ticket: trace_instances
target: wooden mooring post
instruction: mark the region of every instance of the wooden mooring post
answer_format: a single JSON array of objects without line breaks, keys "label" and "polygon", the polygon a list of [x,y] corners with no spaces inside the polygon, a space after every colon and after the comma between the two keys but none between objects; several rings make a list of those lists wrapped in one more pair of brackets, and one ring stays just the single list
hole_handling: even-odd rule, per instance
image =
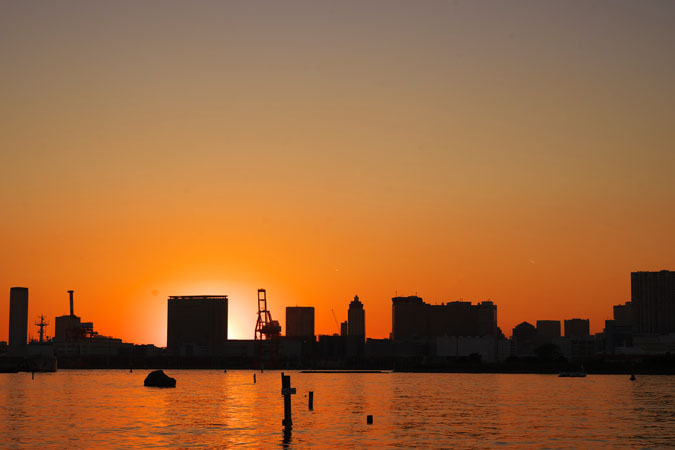
[{"label": "wooden mooring post", "polygon": [[296,389],[291,387],[290,376],[287,376],[283,373],[281,373],[282,383],[282,388],[281,393],[284,398],[284,418],[282,422],[286,430],[292,430],[291,400],[291,395],[296,393]]},{"label": "wooden mooring post", "polygon": [[313,391],[309,391],[308,407],[311,412],[313,409],[313,405],[314,395]]}]

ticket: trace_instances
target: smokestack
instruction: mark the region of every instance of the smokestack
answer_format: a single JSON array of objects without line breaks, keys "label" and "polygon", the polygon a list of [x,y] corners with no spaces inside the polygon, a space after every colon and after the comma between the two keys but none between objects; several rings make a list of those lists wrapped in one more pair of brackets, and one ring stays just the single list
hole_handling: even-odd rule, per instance
[{"label": "smokestack", "polygon": [[74,310],[73,295],[74,291],[72,290],[68,290],[67,292],[69,293],[70,301],[70,316],[73,316],[74,314]]}]

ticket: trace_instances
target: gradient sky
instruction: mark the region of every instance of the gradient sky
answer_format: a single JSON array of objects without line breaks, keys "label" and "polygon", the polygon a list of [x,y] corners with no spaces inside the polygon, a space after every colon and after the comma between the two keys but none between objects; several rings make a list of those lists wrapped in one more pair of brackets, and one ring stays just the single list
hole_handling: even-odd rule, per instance
[{"label": "gradient sky", "polygon": [[590,318],[592,332],[601,331],[613,305],[630,300],[630,271],[675,269],[675,2],[637,1],[250,2],[7,2],[0,3],[0,287],[0,339],[7,339],[10,286],[30,287],[29,321],[68,313],[67,289],[75,289],[75,313],[93,324],[98,332],[138,343],[166,344],[166,301],[168,295],[227,294],[230,298],[230,338],[252,338],[256,317],[256,289],[266,287],[272,316],[283,324],[286,305],[315,306],[317,333],[337,332],[331,311],[343,322],[350,299],[358,293],[366,309],[366,335],[386,338],[391,330],[391,296],[419,294],[428,302],[492,299],[498,306],[499,325],[507,335],[522,320]]}]

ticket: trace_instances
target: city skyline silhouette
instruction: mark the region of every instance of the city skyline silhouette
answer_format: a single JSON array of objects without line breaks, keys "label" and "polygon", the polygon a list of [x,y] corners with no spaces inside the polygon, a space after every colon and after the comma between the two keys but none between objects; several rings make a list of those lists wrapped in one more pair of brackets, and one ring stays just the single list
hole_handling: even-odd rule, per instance
[{"label": "city skyline silhouette", "polygon": [[[274,293],[275,307],[315,304],[317,330],[323,334],[335,328],[331,311],[357,292],[375,311],[388,309],[392,296],[418,294],[431,303],[492,300],[499,304],[503,329],[542,318],[587,317],[597,333],[615,305],[629,300],[629,272],[675,268],[675,225],[674,136],[668,113],[675,104],[674,9],[670,3],[530,4],[428,2],[423,5],[377,2],[361,5],[316,5],[293,1],[278,4],[138,5],[41,4],[37,8],[16,1],[2,4],[0,35],[2,59],[0,121],[7,125],[0,139],[2,233],[6,258],[0,263],[0,287],[30,286],[32,298],[30,316],[54,317],[68,312],[60,298],[64,290],[76,288],[82,303],[81,315],[95,321],[102,334],[164,346],[167,296],[227,293],[231,301],[231,337],[250,338],[251,293],[262,286]],[[390,331],[389,318],[368,314],[366,328],[371,336],[385,339]],[[0,309],[0,336],[7,335],[8,311]]]}]

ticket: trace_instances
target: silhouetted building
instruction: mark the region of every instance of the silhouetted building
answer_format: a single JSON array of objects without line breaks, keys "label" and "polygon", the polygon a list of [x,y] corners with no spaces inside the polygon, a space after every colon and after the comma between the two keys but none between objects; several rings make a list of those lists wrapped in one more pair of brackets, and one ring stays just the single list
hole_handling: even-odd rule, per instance
[{"label": "silhouetted building", "polygon": [[59,343],[63,342],[80,340],[94,337],[97,333],[94,332],[92,322],[81,322],[80,317],[74,315],[74,306],[73,289],[68,291],[69,296],[70,314],[56,317],[55,320],[55,328],[54,341]]},{"label": "silhouetted building", "polygon": [[422,298],[414,296],[392,298],[392,337],[396,340],[422,338],[433,338],[441,336],[475,336],[496,335],[500,334],[497,325],[497,307],[492,301],[486,301],[473,305],[469,302],[458,301],[437,305],[428,304],[423,302]]},{"label": "silhouetted building", "polygon": [[553,343],[552,342],[556,339],[561,337],[561,325],[560,321],[552,320],[537,320],[536,324],[537,334],[537,346]]},{"label": "silhouetted building", "polygon": [[353,301],[350,303],[348,311],[348,324],[347,345],[347,356],[352,358],[355,357],[361,358],[364,354],[365,340],[365,313],[363,305],[358,296],[355,296]]},{"label": "silhouetted building", "polygon": [[515,354],[518,356],[533,356],[536,345],[537,333],[537,329],[531,324],[527,322],[522,322],[512,329],[512,338],[515,348]]},{"label": "silhouetted building", "polygon": [[9,351],[13,353],[21,353],[25,352],[27,341],[28,313],[28,288],[22,287],[11,287],[10,292],[9,333]]},{"label": "silhouetted building", "polygon": [[121,354],[130,352],[133,348],[133,344],[125,343],[120,339],[100,335],[94,330],[94,326],[92,322],[82,322],[80,317],[74,315],[74,308],[73,291],[69,289],[70,307],[70,314],[56,317],[55,320],[55,333],[52,341],[55,355],[60,358],[96,356],[117,356]]},{"label": "silhouetted building", "polygon": [[631,303],[633,322],[633,331],[637,334],[647,334],[658,335],[675,333],[675,272],[665,270],[657,272],[631,272]]},{"label": "silhouetted building", "polygon": [[343,361],[343,360],[346,355],[346,342],[347,338],[346,336],[324,335],[319,335],[318,340],[318,344],[320,359],[324,361],[333,362]]},{"label": "silhouetted building", "polygon": [[348,334],[348,321],[345,321],[340,324],[340,335],[343,336],[347,336]]},{"label": "silhouetted building", "polygon": [[590,326],[589,319],[580,319],[577,318],[573,319],[568,319],[564,321],[564,336],[567,338],[588,338],[590,335]]},{"label": "silhouetted building", "polygon": [[315,312],[314,307],[297,307],[286,307],[286,336],[290,338],[298,338],[306,340],[314,340],[315,338],[314,330],[315,326]]},{"label": "silhouetted building", "polygon": [[615,353],[616,349],[620,347],[632,347],[633,341],[632,322],[633,324],[632,309],[631,301],[624,304],[613,306],[613,320],[606,320],[603,332],[604,346],[604,351],[611,354]]},{"label": "silhouetted building", "polygon": [[228,296],[170,296],[168,302],[167,349],[169,353],[178,356],[213,356],[222,352],[224,343],[227,339],[228,311]]},{"label": "silhouetted building", "polygon": [[358,296],[355,296],[353,301],[350,303],[348,313],[348,335],[361,337],[365,340],[365,313],[363,305]]},{"label": "silhouetted building", "polygon": [[632,327],[633,321],[633,317],[632,306],[631,302],[627,302],[622,305],[613,305],[613,319],[617,326],[628,326]]}]

